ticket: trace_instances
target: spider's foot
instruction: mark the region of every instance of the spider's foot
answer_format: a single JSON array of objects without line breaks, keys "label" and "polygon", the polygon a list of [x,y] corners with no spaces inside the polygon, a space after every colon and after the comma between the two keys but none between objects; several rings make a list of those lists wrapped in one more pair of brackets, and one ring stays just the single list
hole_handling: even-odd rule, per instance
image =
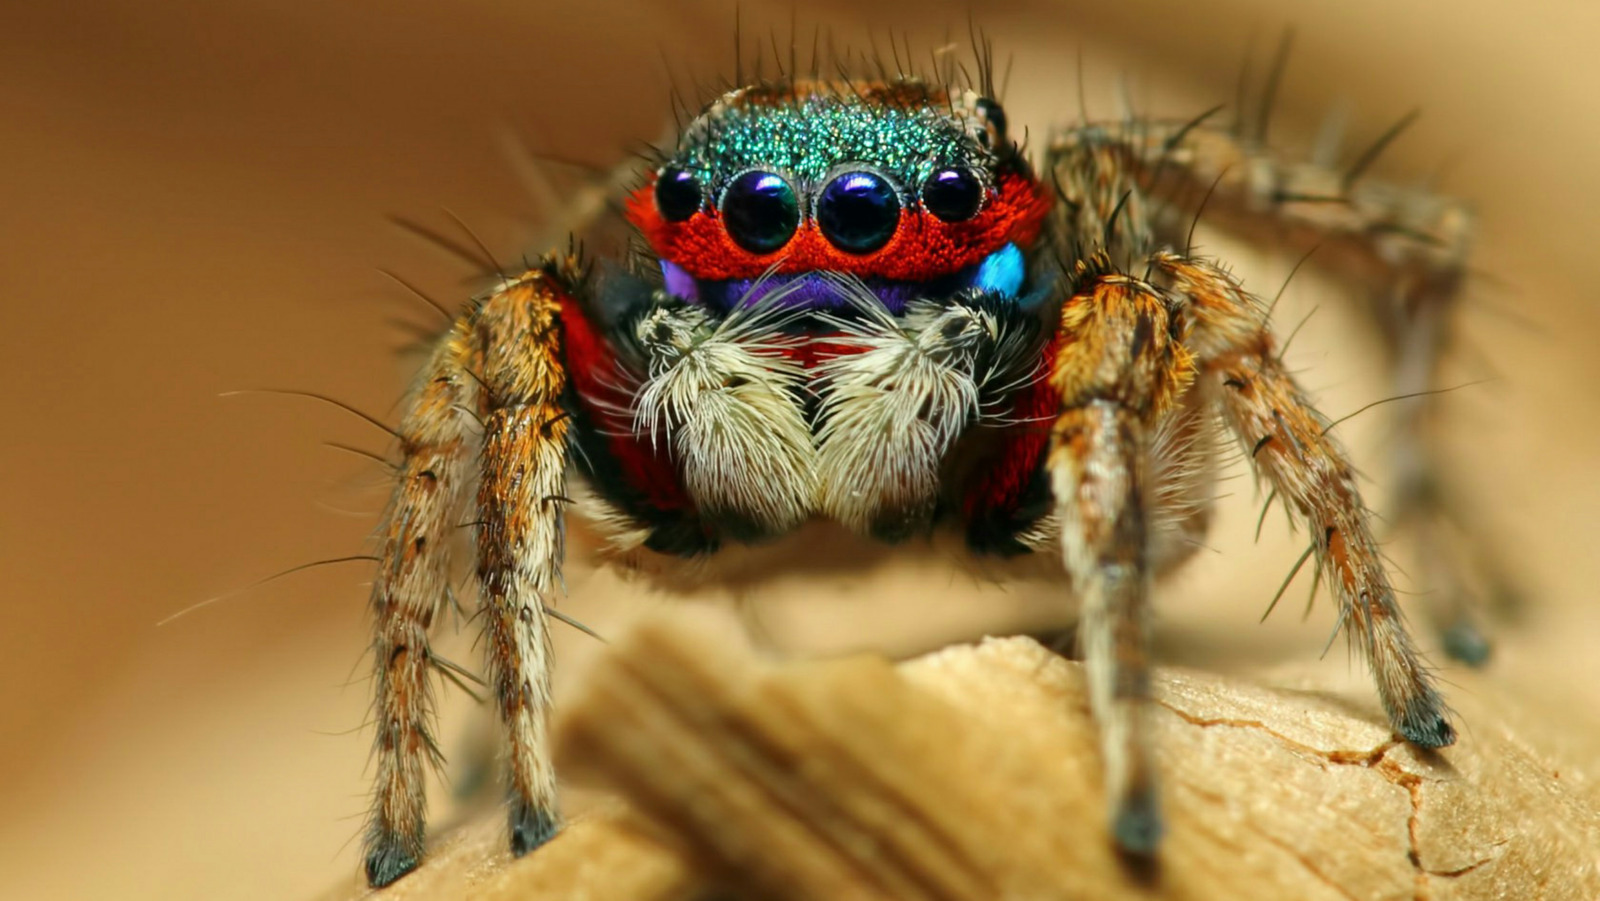
[{"label": "spider's foot", "polygon": [[1456,739],[1456,732],[1445,714],[1442,701],[1435,695],[1424,699],[1392,720],[1395,729],[1402,738],[1416,746],[1427,749],[1435,749],[1452,745]]},{"label": "spider's foot", "polygon": [[1127,857],[1147,865],[1153,862],[1164,831],[1164,826],[1159,804],[1153,790],[1131,792],[1120,799],[1112,821],[1112,835],[1117,848]]},{"label": "spider's foot", "polygon": [[378,834],[369,841],[365,864],[366,879],[372,888],[381,888],[394,882],[417,867],[421,859],[422,842],[420,837],[409,838],[396,833]]},{"label": "spider's foot", "polygon": [[1114,845],[1126,874],[1137,881],[1151,883],[1157,880],[1160,874],[1158,849],[1164,830],[1163,818],[1153,792],[1123,796],[1114,814],[1111,825]]},{"label": "spider's foot", "polygon": [[1487,638],[1472,622],[1464,618],[1457,620],[1445,628],[1441,635],[1445,651],[1452,659],[1472,667],[1480,667],[1486,664],[1491,655],[1492,647]]},{"label": "spider's foot", "polygon": [[515,798],[511,803],[510,822],[511,848],[513,856],[520,857],[540,846],[555,836],[559,828],[558,820],[548,809]]}]

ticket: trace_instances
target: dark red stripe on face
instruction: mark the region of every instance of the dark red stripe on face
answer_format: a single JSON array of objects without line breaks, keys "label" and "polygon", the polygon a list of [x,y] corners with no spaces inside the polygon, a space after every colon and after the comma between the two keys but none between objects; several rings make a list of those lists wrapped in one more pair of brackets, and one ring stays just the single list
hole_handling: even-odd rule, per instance
[{"label": "dark red stripe on face", "polygon": [[1028,385],[1014,395],[1008,408],[998,415],[1017,424],[1007,430],[995,448],[975,470],[975,476],[963,495],[963,514],[968,521],[1000,514],[1005,518],[1016,512],[1041,465],[1051,428],[1060,406],[1060,395],[1050,384],[1048,378],[1060,341],[1057,337],[1045,347],[1033,378]]},{"label": "dark red stripe on face", "polygon": [[783,354],[786,358],[807,370],[811,370],[832,359],[864,352],[867,348],[858,342],[853,342],[841,334],[836,333],[828,335],[819,335],[809,340],[785,349]]},{"label": "dark red stripe on face", "polygon": [[[631,409],[632,399],[613,349],[573,300],[564,300],[561,309],[561,321],[565,336],[565,353],[569,379],[586,423],[604,436],[604,442],[629,493],[660,512],[687,511],[692,506],[680,484],[676,467],[668,455],[665,442],[654,442],[634,434],[632,417],[624,411]],[[596,486],[606,495],[605,486]]]},{"label": "dark red stripe on face", "polygon": [[627,217],[642,233],[657,256],[674,263],[699,280],[754,279],[776,266],[779,273],[833,271],[905,281],[920,281],[948,275],[978,263],[1009,242],[1027,247],[1038,235],[1052,199],[1032,178],[1010,173],[1001,178],[987,205],[970,221],[947,223],[921,209],[905,209],[895,234],[882,248],[863,255],[848,254],[831,245],[813,221],[804,221],[790,242],[771,254],[753,254],[733,242],[716,210],[702,211],[681,222],[665,221],[655,205],[653,180],[628,198]]}]

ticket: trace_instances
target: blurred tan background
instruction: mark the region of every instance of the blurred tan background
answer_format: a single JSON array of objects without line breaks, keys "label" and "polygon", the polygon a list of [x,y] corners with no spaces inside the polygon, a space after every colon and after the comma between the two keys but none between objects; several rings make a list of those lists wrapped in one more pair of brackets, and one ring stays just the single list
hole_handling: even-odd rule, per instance
[{"label": "blurred tan background", "polygon": [[[391,267],[441,299],[463,296],[467,268],[383,222],[391,211],[446,227],[448,206],[505,259],[530,251],[533,209],[500,145],[507,130],[546,153],[607,166],[667,121],[666,56],[682,79],[732,72],[732,3],[621,0],[425,3],[114,2],[0,6],[0,368],[8,390],[0,432],[0,894],[15,898],[301,898],[354,869],[367,747],[364,564],[320,568],[250,590],[158,628],[165,615],[298,563],[362,552],[381,500],[377,467],[318,445],[328,439],[384,450],[384,435],[324,404],[273,396],[218,398],[222,391],[262,387],[316,390],[384,416],[406,384],[397,319],[433,326],[429,313],[375,271]],[[1292,144],[1341,98],[1353,108],[1351,152],[1415,105],[1424,118],[1377,167],[1387,178],[1427,178],[1479,205],[1483,233],[1467,333],[1482,359],[1456,373],[1493,382],[1450,397],[1458,461],[1529,590],[1528,615],[1503,629],[1492,673],[1588,729],[1600,718],[1596,530],[1600,308],[1592,275],[1600,224],[1600,8],[1569,2],[1357,2],[1015,2],[989,3],[978,20],[1015,60],[1008,105],[1014,120],[1040,127],[1075,114],[1080,51],[1090,112],[1112,117],[1119,77],[1152,113],[1186,116],[1232,97],[1234,76],[1253,32],[1259,61],[1285,24],[1298,33],[1273,132]],[[1238,479],[1208,552],[1160,595],[1166,660],[1221,669],[1316,657],[1332,619],[1325,601],[1303,626],[1296,591],[1264,627],[1254,621],[1298,552],[1275,518],[1256,546],[1249,483]],[[939,574],[923,592],[902,567],[880,577],[917,603],[868,614],[853,576],[785,583],[789,598],[759,618],[789,646],[905,648],[1036,618],[1028,598]],[[1385,395],[1364,340],[1334,303],[1297,340],[1294,358],[1333,416]],[[922,49],[966,28],[966,3],[814,2],[799,17],[803,45],[818,22],[849,44],[908,30]],[[572,613],[607,631],[654,598],[574,565]],[[1346,438],[1381,484],[1382,416],[1353,421]],[[789,6],[743,3],[746,38],[789,33]],[[1239,253],[1254,288],[1274,292],[1289,264]],[[444,720],[446,748],[464,747],[469,713],[457,699]],[[1286,303],[1309,310],[1320,288],[1313,274],[1293,283]],[[576,661],[594,646],[563,628],[558,652]],[[1323,665],[1349,670],[1341,650]]]}]

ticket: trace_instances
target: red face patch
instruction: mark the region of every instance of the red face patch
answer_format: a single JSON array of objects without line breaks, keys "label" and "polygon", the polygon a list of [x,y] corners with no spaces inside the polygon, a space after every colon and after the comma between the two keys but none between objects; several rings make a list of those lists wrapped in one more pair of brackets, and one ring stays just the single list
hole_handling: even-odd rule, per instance
[{"label": "red face patch", "polygon": [[755,279],[775,267],[778,273],[834,271],[901,281],[923,281],[949,275],[976,264],[1010,242],[1024,247],[1036,239],[1050,206],[1050,197],[1036,181],[1020,173],[1002,174],[981,211],[966,221],[946,222],[916,205],[901,212],[898,227],[885,245],[867,254],[852,254],[839,249],[827,240],[814,220],[805,219],[788,243],[772,253],[756,254],[739,246],[729,235],[717,209],[703,209],[680,222],[666,221],[656,205],[654,178],[629,198],[626,211],[629,221],[640,230],[657,256],[673,263],[698,280]]}]

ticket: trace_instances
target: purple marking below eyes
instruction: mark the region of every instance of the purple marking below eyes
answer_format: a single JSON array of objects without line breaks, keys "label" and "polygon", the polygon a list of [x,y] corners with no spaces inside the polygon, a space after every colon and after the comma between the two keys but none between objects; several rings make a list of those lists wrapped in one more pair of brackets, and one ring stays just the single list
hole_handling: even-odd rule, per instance
[{"label": "purple marking below eyes", "polygon": [[[749,306],[757,303],[782,286],[786,291],[778,302],[784,308],[804,308],[820,310],[837,309],[848,307],[851,303],[841,296],[836,283],[815,273],[805,273],[796,275],[770,277],[764,280],[752,279],[705,283],[700,286],[701,299],[716,309],[729,310],[736,304]],[[909,302],[920,297],[939,296],[927,283],[874,281],[868,280],[867,286],[893,315],[901,315]]]},{"label": "purple marking below eyes", "polygon": [[[780,288],[787,289],[778,302],[783,308],[834,309],[848,306],[850,302],[840,295],[838,284],[812,272],[789,276],[775,276],[762,280],[731,280],[718,286],[722,293],[721,300],[724,308],[730,308],[736,303],[746,306],[755,305]],[[891,312],[898,315],[909,301],[926,290],[925,286],[911,283],[881,283],[869,286]]]},{"label": "purple marking below eyes", "polygon": [[[717,311],[728,312],[736,305],[749,306],[759,303],[781,287],[787,290],[774,302],[786,309],[838,310],[852,304],[840,295],[838,283],[821,273],[811,272],[724,281],[697,280],[677,264],[662,259],[660,263],[667,292],[690,303],[701,303]],[[951,275],[923,282],[867,278],[863,282],[893,316],[901,316],[912,300],[947,298],[962,290],[975,287],[985,293],[1016,300],[1025,275],[1022,255],[1015,246],[1009,244],[986,259],[981,265],[971,266]]]},{"label": "purple marking below eyes", "polygon": [[696,280],[678,265],[666,260],[661,260],[660,264],[664,279],[666,292],[689,302],[697,302],[699,298],[698,284]]}]

